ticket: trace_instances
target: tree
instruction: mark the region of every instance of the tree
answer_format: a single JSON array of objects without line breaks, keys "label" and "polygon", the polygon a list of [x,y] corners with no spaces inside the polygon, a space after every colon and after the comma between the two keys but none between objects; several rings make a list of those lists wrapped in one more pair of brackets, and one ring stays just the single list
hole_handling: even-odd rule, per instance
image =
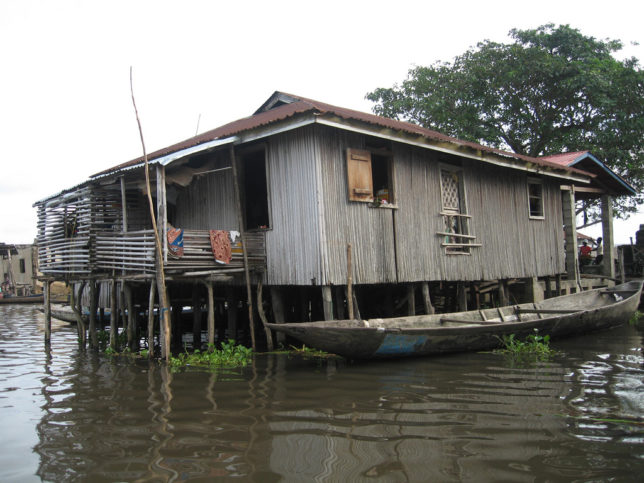
[{"label": "tree", "polygon": [[[407,79],[391,88],[378,88],[365,96],[376,104],[373,109],[376,114],[416,123],[458,138],[531,156],[540,156],[565,152],[590,150],[616,172],[626,178],[639,191],[644,185],[644,72],[639,68],[638,59],[617,60],[612,54],[622,49],[621,40],[599,40],[584,35],[567,25],[547,24],[532,30],[511,30],[509,35],[513,42],[505,44],[485,40],[450,62],[438,62],[428,67],[420,66],[409,70]],[[620,199],[616,206],[616,215],[623,217],[636,210],[642,196]]]}]

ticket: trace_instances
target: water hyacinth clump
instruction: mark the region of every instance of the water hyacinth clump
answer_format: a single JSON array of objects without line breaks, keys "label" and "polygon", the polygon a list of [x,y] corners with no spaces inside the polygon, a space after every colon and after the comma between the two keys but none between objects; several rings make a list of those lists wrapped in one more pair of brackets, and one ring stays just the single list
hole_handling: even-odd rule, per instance
[{"label": "water hyacinth clump", "polygon": [[207,351],[196,350],[192,353],[183,352],[176,357],[171,357],[170,361],[170,365],[175,368],[190,366],[213,368],[221,368],[244,367],[252,360],[252,349],[237,344],[231,339],[226,342],[221,342],[221,349],[216,349],[214,344],[209,344]]},{"label": "water hyacinth clump", "polygon": [[498,338],[502,344],[502,348],[495,350],[494,352],[503,354],[519,358],[529,358],[542,361],[547,360],[557,352],[550,347],[550,335],[540,335],[538,329],[534,328],[534,334],[527,336],[525,340],[520,340],[516,338],[515,334],[505,335]]}]

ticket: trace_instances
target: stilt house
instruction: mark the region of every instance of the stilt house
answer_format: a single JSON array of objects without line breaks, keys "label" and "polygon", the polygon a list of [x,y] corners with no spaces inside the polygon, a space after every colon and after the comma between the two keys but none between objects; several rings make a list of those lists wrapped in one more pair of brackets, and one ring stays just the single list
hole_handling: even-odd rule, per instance
[{"label": "stilt house", "polygon": [[[278,321],[347,318],[347,285],[351,285],[356,318],[452,309],[484,303],[504,303],[514,284],[516,298],[551,291],[551,279],[561,291],[579,288],[574,205],[576,196],[601,197],[604,209],[605,275],[614,277],[611,196],[635,194],[632,187],[590,154],[556,158],[532,158],[455,139],[421,127],[276,91],[254,114],[148,155],[154,201],[173,314],[186,305],[209,306],[217,316],[217,334],[209,324],[209,339],[233,335],[238,317],[247,317],[237,308],[254,305],[262,317]],[[144,158],[138,158],[93,175],[87,182],[37,202],[40,271],[50,280],[110,284],[115,281],[134,288],[134,304],[147,308],[147,288],[156,271],[154,234],[146,196]],[[193,331],[196,345],[202,321],[195,315]],[[97,304],[108,305],[105,291]],[[264,289],[258,304],[258,285]]]}]

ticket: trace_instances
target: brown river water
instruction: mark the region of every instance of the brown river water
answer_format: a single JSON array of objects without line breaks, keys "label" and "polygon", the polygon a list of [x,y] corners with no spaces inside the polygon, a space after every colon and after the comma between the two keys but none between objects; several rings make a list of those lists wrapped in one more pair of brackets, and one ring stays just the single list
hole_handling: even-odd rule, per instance
[{"label": "brown river water", "polygon": [[644,470],[644,331],[626,324],[619,329],[553,343],[560,353],[548,362],[520,364],[497,354],[475,353],[420,359],[354,363],[336,359],[317,360],[285,355],[258,355],[250,367],[213,373],[191,370],[172,373],[163,364],[113,358],[78,349],[74,326],[54,324],[50,351],[43,346],[43,317],[34,306],[4,306],[0,309],[0,481],[130,481],[153,482],[176,481],[362,481],[366,482],[453,481],[642,481]]}]

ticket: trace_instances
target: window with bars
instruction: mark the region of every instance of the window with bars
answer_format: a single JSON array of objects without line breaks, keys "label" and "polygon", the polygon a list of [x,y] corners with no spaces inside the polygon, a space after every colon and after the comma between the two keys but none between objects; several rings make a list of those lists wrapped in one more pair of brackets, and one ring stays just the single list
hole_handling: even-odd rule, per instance
[{"label": "window with bars", "polygon": [[442,209],[440,214],[443,219],[443,231],[436,233],[444,239],[441,244],[447,254],[460,254],[469,255],[472,247],[477,247],[482,245],[474,243],[476,237],[470,234],[470,221],[471,217],[467,212],[462,170],[455,167],[441,167],[440,172],[440,178]]}]

